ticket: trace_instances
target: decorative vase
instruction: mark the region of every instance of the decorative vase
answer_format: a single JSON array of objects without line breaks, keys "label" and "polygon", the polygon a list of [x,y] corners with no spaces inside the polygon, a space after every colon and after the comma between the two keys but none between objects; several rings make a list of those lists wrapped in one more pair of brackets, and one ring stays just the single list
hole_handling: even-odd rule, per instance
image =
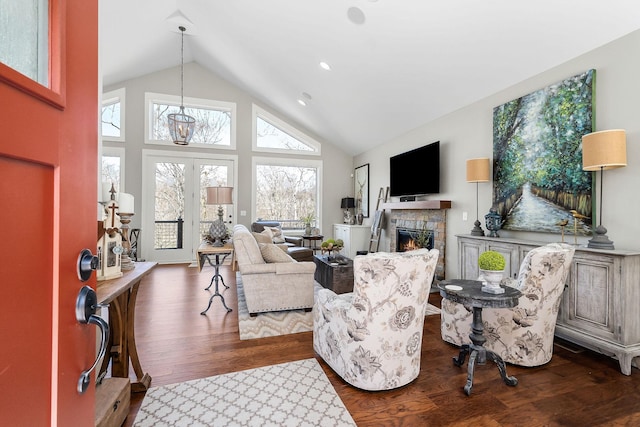
[{"label": "decorative vase", "polygon": [[305,226],[305,230],[304,232],[305,236],[310,236],[311,234],[311,226],[310,224],[306,224]]},{"label": "decorative vase", "polygon": [[485,224],[487,228],[490,232],[489,237],[500,237],[497,232],[501,227],[502,222],[502,218],[500,214],[498,214],[496,208],[492,207],[487,215],[485,215]]},{"label": "decorative vase", "polygon": [[504,270],[486,270],[480,269],[480,279],[483,283],[481,291],[483,292],[495,294],[500,294],[505,292],[505,289],[500,286],[501,281],[504,276]]},{"label": "decorative vase", "polygon": [[357,215],[356,220],[357,218],[357,223],[358,225],[362,225],[364,216],[362,212],[359,212]]}]

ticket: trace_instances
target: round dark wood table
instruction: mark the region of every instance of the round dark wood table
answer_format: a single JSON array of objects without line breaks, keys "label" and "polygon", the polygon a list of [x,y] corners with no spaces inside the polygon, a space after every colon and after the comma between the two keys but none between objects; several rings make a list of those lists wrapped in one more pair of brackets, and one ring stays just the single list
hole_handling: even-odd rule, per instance
[{"label": "round dark wood table", "polygon": [[456,366],[462,366],[468,353],[469,357],[467,381],[464,387],[465,392],[469,397],[473,384],[474,369],[476,364],[484,365],[488,359],[496,363],[503,381],[510,386],[516,386],[518,381],[515,377],[507,375],[505,362],[499,355],[484,347],[486,339],[483,335],[484,328],[482,318],[482,308],[509,308],[517,306],[519,298],[522,294],[519,290],[508,286],[504,286],[505,292],[501,294],[495,294],[482,292],[482,281],[454,279],[442,281],[438,286],[442,297],[454,302],[462,304],[473,309],[472,331],[469,336],[471,343],[462,345],[458,357],[454,357],[453,361]]}]

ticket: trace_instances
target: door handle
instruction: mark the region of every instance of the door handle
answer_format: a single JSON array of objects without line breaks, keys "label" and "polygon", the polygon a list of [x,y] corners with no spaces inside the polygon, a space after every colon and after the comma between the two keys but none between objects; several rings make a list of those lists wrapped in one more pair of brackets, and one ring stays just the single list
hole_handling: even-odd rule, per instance
[{"label": "door handle", "polygon": [[82,372],[78,381],[77,388],[78,393],[82,394],[87,390],[90,383],[90,374],[96,367],[105,354],[109,335],[109,326],[107,322],[99,316],[95,314],[97,308],[106,307],[109,305],[102,305],[97,303],[97,296],[94,290],[88,286],[84,286],[80,291],[76,303],[76,317],[79,323],[84,324],[93,324],[99,327],[101,334],[101,344],[96,359],[90,368]]}]

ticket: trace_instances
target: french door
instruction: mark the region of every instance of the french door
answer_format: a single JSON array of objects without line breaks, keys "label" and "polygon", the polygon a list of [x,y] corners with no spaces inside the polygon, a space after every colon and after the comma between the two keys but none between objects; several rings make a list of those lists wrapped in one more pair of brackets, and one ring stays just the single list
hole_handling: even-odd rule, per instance
[{"label": "french door", "polygon": [[[169,263],[190,262],[195,260],[198,246],[208,231],[210,223],[217,218],[217,206],[206,205],[206,186],[234,186],[236,156],[209,156],[202,153],[179,153],[154,150],[143,150],[143,195],[141,245],[140,252],[145,260]],[[224,218],[230,228],[235,221],[235,205],[223,206]]]}]

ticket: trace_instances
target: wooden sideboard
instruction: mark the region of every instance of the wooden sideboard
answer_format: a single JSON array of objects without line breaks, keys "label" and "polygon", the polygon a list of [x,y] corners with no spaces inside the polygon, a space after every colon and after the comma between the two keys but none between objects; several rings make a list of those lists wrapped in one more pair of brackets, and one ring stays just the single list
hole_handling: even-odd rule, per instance
[{"label": "wooden sideboard", "polygon": [[[630,376],[632,363],[636,357],[640,356],[640,317],[637,312],[640,305],[640,251],[612,250],[600,250],[577,246],[568,276],[554,334],[558,337],[603,354],[614,357],[619,361],[621,372]],[[495,238],[466,235],[458,235],[458,276],[462,279],[474,279],[478,277],[477,259],[480,253],[491,249],[503,254],[507,262],[506,272],[511,277],[516,277],[522,260],[529,250],[547,243],[507,238]]]}]

